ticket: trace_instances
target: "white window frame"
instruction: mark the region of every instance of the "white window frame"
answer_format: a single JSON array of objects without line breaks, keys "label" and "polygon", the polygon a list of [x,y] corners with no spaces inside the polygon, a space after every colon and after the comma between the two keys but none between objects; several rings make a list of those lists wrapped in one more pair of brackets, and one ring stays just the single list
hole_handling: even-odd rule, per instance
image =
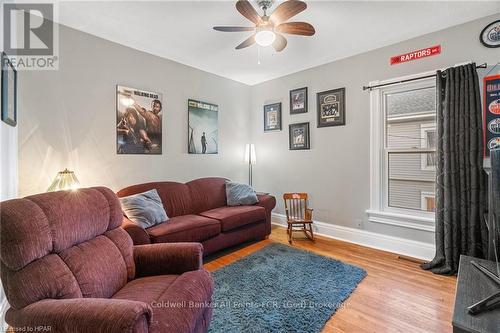
[{"label": "white window frame", "polygon": [[[434,131],[435,133],[437,129],[435,124],[434,124],[428,123],[430,124],[421,124],[420,126],[421,148],[429,148],[427,145],[427,132]],[[436,170],[436,166],[428,165],[427,162],[427,155],[422,155],[421,158],[421,170],[429,171],[433,171]]]},{"label": "white window frame", "polygon": [[434,192],[422,191],[421,192],[421,209],[427,211],[427,201],[426,199],[431,197],[434,198],[435,198],[435,194]]},{"label": "white window frame", "polygon": [[[370,208],[366,211],[369,221],[372,222],[385,224],[431,232],[435,232],[435,214],[431,212],[427,212],[408,209],[398,208],[388,206],[388,175],[387,170],[388,166],[387,155],[385,149],[385,130],[386,126],[385,107],[385,94],[414,89],[423,88],[435,85],[435,79],[430,78],[410,82],[395,84],[383,87],[372,89],[370,93],[370,192]],[[376,81],[370,82],[370,86],[420,77],[435,74],[434,71],[382,81]]]}]

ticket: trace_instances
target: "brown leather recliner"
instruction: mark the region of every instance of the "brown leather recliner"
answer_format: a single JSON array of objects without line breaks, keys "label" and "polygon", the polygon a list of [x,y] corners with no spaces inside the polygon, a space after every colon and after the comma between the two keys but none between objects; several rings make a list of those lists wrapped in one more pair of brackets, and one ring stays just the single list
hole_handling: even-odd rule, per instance
[{"label": "brown leather recliner", "polygon": [[2,284],[11,307],[6,313],[6,322],[18,331],[43,330],[53,332],[203,332],[207,330],[212,314],[210,303],[213,290],[213,281],[209,273],[202,268],[203,246],[197,243],[157,244],[133,246],[131,237],[120,227],[123,217],[120,205],[115,194],[107,188],[98,187],[73,191],[46,193],[0,203],[0,263]]}]

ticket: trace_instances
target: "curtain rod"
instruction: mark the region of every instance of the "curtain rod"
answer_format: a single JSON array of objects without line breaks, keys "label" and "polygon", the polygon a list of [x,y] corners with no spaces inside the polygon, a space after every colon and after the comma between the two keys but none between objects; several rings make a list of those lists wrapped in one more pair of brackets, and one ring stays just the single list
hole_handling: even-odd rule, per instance
[{"label": "curtain rod", "polygon": [[[431,75],[430,75],[408,79],[397,81],[386,83],[376,85],[372,86],[363,86],[363,90],[369,90],[380,87],[397,84],[408,82],[412,81],[419,80],[427,78],[435,77],[436,75],[437,74],[433,74]],[[487,68],[487,63],[482,63],[484,64],[478,65],[477,64],[476,69],[479,68]]]}]

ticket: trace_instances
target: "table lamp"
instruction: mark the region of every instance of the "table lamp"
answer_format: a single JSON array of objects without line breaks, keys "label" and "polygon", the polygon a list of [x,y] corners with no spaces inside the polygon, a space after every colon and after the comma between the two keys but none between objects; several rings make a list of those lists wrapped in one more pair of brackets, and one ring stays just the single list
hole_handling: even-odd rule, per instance
[{"label": "table lamp", "polygon": [[46,192],[58,191],[63,190],[75,190],[79,188],[80,184],[78,180],[73,171],[66,169],[63,171],[59,171],[54,180]]}]

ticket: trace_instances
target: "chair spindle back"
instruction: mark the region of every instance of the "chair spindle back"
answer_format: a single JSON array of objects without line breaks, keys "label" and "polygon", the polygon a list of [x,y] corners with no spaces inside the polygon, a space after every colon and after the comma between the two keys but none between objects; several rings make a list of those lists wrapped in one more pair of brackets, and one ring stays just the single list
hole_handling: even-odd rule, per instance
[{"label": "chair spindle back", "polygon": [[307,203],[308,196],[307,193],[285,193],[283,196],[287,218],[287,220],[302,220],[306,219]]}]

